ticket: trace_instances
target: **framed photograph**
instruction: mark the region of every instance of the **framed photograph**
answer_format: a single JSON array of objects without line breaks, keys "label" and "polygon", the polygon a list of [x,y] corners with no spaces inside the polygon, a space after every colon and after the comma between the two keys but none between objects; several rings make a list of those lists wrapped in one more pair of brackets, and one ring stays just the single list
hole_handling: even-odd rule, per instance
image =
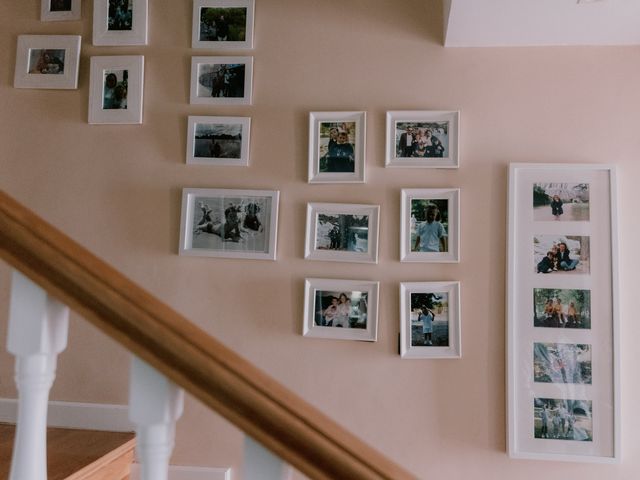
[{"label": "framed photograph", "polygon": [[460,291],[460,282],[402,282],[400,286],[400,357],[409,359],[414,358],[461,358]]},{"label": "framed photograph", "polygon": [[226,166],[249,166],[249,146],[251,118],[245,117],[189,116],[188,121],[187,148],[186,163],[191,164]]},{"label": "framed photograph", "polygon": [[142,124],[143,108],[144,60],[144,56],[93,56],[91,60],[91,65],[89,103],[89,124]]},{"label": "framed photograph", "polygon": [[231,105],[251,105],[252,97],[253,57],[197,56],[192,58],[191,69],[191,79],[190,104]]},{"label": "framed photograph", "polygon": [[308,278],[305,282],[305,299],[303,329],[303,336],[335,339],[369,341],[377,341],[377,319],[379,283],[374,281],[324,279]]},{"label": "framed photograph", "polygon": [[148,0],[94,0],[93,25],[93,44],[99,46],[147,45],[148,32]]},{"label": "framed photograph", "polygon": [[41,21],[64,21],[81,20],[81,0],[41,0]]},{"label": "framed photograph", "polygon": [[179,255],[186,255],[271,260],[276,260],[277,223],[279,192],[266,190],[200,189],[184,189],[182,197],[182,210]]},{"label": "framed photograph", "polygon": [[387,167],[455,168],[459,168],[459,111],[388,111],[387,116],[387,150],[385,163]]},{"label": "framed photograph", "polygon": [[401,199],[400,258],[402,262],[459,262],[459,189],[450,188],[448,189],[402,189]]},{"label": "framed photograph", "polygon": [[307,209],[306,242],[305,259],[352,262],[377,263],[378,247],[379,206],[371,205],[318,203],[308,203]]},{"label": "framed photograph", "polygon": [[509,192],[507,300],[507,341],[508,447],[510,456],[517,458],[587,462],[616,462],[620,456],[619,335],[617,211],[615,167],[607,165],[535,164],[511,164],[509,175]]},{"label": "framed photograph", "polygon": [[253,33],[255,4],[253,0],[195,0],[193,8],[192,48],[221,49],[253,49]]},{"label": "framed photograph", "polygon": [[310,112],[309,139],[309,183],[363,183],[365,179],[365,144],[366,116],[365,112]]},{"label": "framed photograph", "polygon": [[81,40],[81,36],[61,35],[19,35],[17,43],[16,64],[14,78],[14,88],[53,89],[77,89]]}]

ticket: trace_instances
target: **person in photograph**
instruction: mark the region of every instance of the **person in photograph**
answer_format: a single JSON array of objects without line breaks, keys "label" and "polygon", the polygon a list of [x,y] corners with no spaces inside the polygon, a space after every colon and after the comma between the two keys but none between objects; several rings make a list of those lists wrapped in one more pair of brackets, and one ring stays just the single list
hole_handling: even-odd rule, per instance
[{"label": "person in photograph", "polygon": [[332,154],[331,153],[334,149],[336,147],[339,133],[339,131],[337,127],[332,127],[329,131],[329,141],[327,146],[329,154],[330,155]]},{"label": "person in photograph", "polygon": [[554,327],[554,308],[553,301],[551,298],[546,301],[543,312],[544,316],[544,320],[543,325],[547,327]]},{"label": "person in photograph", "polygon": [[217,235],[222,238],[223,232],[222,222],[218,220],[214,220],[212,217],[212,211],[210,207],[202,202],[200,202],[199,207],[201,210],[202,216],[194,230],[194,235],[197,235],[201,233],[207,233]]},{"label": "person in photograph", "polygon": [[260,206],[253,202],[252,202],[244,207],[245,214],[243,223],[243,227],[256,232],[262,231],[262,224],[258,216],[259,211],[260,213]]},{"label": "person in photograph", "polygon": [[553,195],[552,200],[550,204],[551,210],[552,208],[552,214],[555,220],[560,220],[560,216],[564,213],[562,208],[563,204],[563,203],[558,195]]},{"label": "person in photograph", "polygon": [[548,251],[545,257],[543,257],[541,261],[537,264],[537,273],[552,273],[554,270],[554,266],[557,260],[557,258],[552,251]]},{"label": "person in photograph", "polygon": [[338,225],[334,225],[332,229],[329,232],[330,245],[329,249],[334,249],[336,250],[340,248],[340,239],[341,235],[340,233],[340,229]]},{"label": "person in photograph", "polygon": [[334,324],[335,328],[336,327],[350,328],[349,317],[351,306],[351,302],[345,293],[340,293],[337,308],[337,313],[335,317]]},{"label": "person in photograph", "polygon": [[225,41],[228,39],[229,31],[229,24],[225,18],[224,14],[220,14],[215,22],[216,34],[217,41]]},{"label": "person in photograph", "polygon": [[54,54],[50,51],[45,49],[41,51],[35,66],[29,73],[48,74],[64,74],[64,62],[59,56]]},{"label": "person in photograph", "polygon": [[108,30],[132,30],[132,12],[129,8],[129,0],[109,0],[108,19]]},{"label": "person in photograph", "polygon": [[557,322],[557,327],[562,327],[566,324],[565,319],[564,307],[560,298],[556,298],[556,300],[554,304],[553,309],[554,316]]},{"label": "person in photograph", "polygon": [[224,235],[223,240],[230,240],[234,242],[239,242],[241,238],[240,223],[238,214],[241,210],[241,207],[232,203],[225,209],[225,213]]},{"label": "person in photograph", "polygon": [[341,130],[338,134],[337,141],[334,147],[327,152],[327,166],[329,172],[355,172],[355,163],[354,150],[353,146],[349,141],[347,132]]},{"label": "person in photograph", "polygon": [[415,243],[413,247],[413,251],[426,252],[447,252],[447,234],[445,229],[440,221],[440,215],[438,207],[434,204],[427,204],[425,214],[426,220],[416,226],[416,236]]},{"label": "person in photograph", "polygon": [[580,323],[578,314],[577,310],[573,301],[572,300],[569,304],[567,311],[567,318],[566,327],[571,328],[575,328],[579,327]]},{"label": "person in photograph", "polygon": [[332,295],[330,305],[324,310],[322,318],[322,326],[326,326],[330,327],[333,326],[334,321],[338,314],[338,298]]},{"label": "person in photograph", "polygon": [[413,157],[413,143],[415,136],[413,127],[409,126],[400,136],[399,145],[400,153],[402,157]]},{"label": "person in photograph", "polygon": [[444,148],[440,140],[435,136],[430,128],[426,128],[424,138],[425,150],[424,157],[434,158],[439,157],[443,157]]},{"label": "person in photograph", "polygon": [[212,71],[210,75],[211,75],[211,97],[224,97],[225,85],[225,80],[226,66],[222,65],[217,71]]},{"label": "person in photograph", "polygon": [[543,404],[542,410],[541,413],[541,429],[540,438],[549,438],[548,435],[548,413],[546,404]]},{"label": "person in photograph", "polygon": [[418,129],[416,136],[412,143],[413,149],[413,157],[425,157],[427,152],[427,147],[430,143],[430,140],[428,140],[424,129]]},{"label": "person in photograph", "polygon": [[579,259],[571,259],[569,250],[565,242],[560,242],[558,245],[558,251],[556,256],[559,268],[562,270],[567,271],[575,270],[579,263]]},{"label": "person in photograph", "polygon": [[118,83],[117,75],[112,72],[107,74],[105,78],[103,98],[103,109],[127,109],[128,70],[123,70],[123,80]]},{"label": "person in photograph", "polygon": [[433,344],[432,340],[433,330],[433,322],[435,315],[433,311],[429,309],[426,305],[422,305],[422,306],[418,311],[418,320],[423,322],[422,330],[424,337],[424,346],[432,346]]},{"label": "person in photograph", "polygon": [[216,158],[221,158],[222,154],[222,148],[220,144],[213,139],[212,138],[210,145],[210,151],[211,157]]}]

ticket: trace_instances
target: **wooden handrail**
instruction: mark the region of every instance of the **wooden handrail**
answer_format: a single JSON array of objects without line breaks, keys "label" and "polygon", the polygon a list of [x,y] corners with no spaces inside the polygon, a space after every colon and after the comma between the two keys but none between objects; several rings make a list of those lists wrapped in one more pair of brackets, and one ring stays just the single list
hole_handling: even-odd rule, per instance
[{"label": "wooden handrail", "polygon": [[403,480],[416,478],[377,452],[316,409],[190,322],[10,197],[0,190],[0,256],[11,265],[82,316],[91,323],[283,459],[311,478],[352,480],[365,479]]}]

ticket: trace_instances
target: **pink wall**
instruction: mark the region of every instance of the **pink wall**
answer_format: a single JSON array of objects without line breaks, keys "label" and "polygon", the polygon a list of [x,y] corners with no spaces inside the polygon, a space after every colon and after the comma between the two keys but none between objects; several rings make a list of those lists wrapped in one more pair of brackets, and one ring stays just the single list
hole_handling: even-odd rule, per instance
[{"label": "pink wall", "polygon": [[[637,478],[640,462],[637,434],[640,424],[635,407],[640,391],[633,353],[640,328],[633,318],[640,230],[636,221],[640,113],[639,48],[443,49],[441,9],[438,1],[286,0],[257,0],[255,32],[254,105],[239,108],[188,105],[190,56],[204,53],[191,50],[191,2],[150,1],[150,41],[147,47],[92,47],[91,40],[92,1],[83,2],[83,22],[40,23],[37,0],[0,3],[0,187],[230,346],[419,477],[452,479]],[[613,466],[510,461],[505,452],[505,258],[507,165],[511,162],[556,162],[613,163],[619,165],[621,264],[623,463]],[[261,188],[281,190],[278,262],[177,257],[181,188],[186,187]],[[463,359],[443,361],[402,361],[397,354],[400,281],[461,280]],[[380,280],[379,340],[374,344],[302,338],[303,278],[308,276]],[[400,192],[402,188],[461,187],[461,264],[400,264],[399,259]],[[461,168],[453,171],[384,169],[386,110],[461,109]],[[379,265],[303,261],[306,202],[375,203],[381,206]],[[306,182],[308,111],[367,110],[367,183],[363,185],[310,185]],[[57,400],[125,403],[127,395],[126,358],[122,349],[76,318],[67,352],[62,355],[52,397]],[[87,124],[90,55],[143,54],[147,65],[143,126],[91,126]],[[75,91],[18,90],[12,88],[17,34],[83,34],[79,89]],[[236,115],[252,117],[251,164],[249,168],[185,166],[187,115]],[[189,398],[180,428],[174,463],[207,466],[238,465],[242,435]],[[0,354],[0,397],[14,397],[11,359]],[[5,305],[9,269],[1,267],[0,300]],[[0,341],[5,341],[6,307],[0,312]]]}]

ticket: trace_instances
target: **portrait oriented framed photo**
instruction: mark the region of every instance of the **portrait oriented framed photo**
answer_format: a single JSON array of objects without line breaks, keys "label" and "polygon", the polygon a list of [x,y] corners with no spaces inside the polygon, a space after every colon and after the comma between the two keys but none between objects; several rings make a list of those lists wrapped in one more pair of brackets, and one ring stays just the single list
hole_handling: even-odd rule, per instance
[{"label": "portrait oriented framed photo", "polygon": [[195,0],[193,8],[192,48],[215,49],[253,49],[253,33],[255,4],[254,0]]},{"label": "portrait oriented framed photo", "polygon": [[379,206],[375,205],[341,204],[325,203],[308,203],[307,208],[306,243],[305,258],[313,260],[377,263],[379,228]]},{"label": "portrait oriented framed photo", "polygon": [[81,20],[81,0],[41,0],[41,21],[66,21]]},{"label": "portrait oriented framed photo", "polygon": [[190,104],[231,105],[251,105],[252,97],[253,57],[241,56],[237,57],[213,56],[192,56],[190,99]]},{"label": "portrait oriented framed photo", "polygon": [[182,197],[182,210],[179,255],[185,255],[253,259],[276,260],[277,223],[279,192],[268,190],[202,189],[184,189]]},{"label": "portrait oriented framed photo", "polygon": [[305,283],[305,299],[303,329],[303,336],[334,339],[369,341],[377,341],[377,319],[379,287],[379,283],[374,281],[306,278]]},{"label": "portrait oriented framed photo", "polygon": [[249,147],[251,118],[245,117],[189,116],[188,121],[187,148],[186,164],[194,164],[228,166],[249,166]]},{"label": "portrait oriented framed photo", "polygon": [[143,115],[144,56],[96,56],[91,58],[91,67],[89,101],[89,124],[141,124]]},{"label": "portrait oriented framed photo", "polygon": [[541,164],[511,164],[509,173],[507,265],[507,333],[508,451],[513,458],[613,463],[620,459],[620,414],[618,262],[616,170],[609,165]]},{"label": "portrait oriented framed photo", "polygon": [[14,76],[14,88],[55,89],[77,89],[81,40],[81,36],[53,35],[19,35],[17,43],[16,64]]},{"label": "portrait oriented framed photo", "polygon": [[93,25],[93,45],[104,46],[146,45],[148,36],[148,0],[94,0]]},{"label": "portrait oriented framed photo", "polygon": [[404,262],[459,262],[460,257],[459,252],[459,189],[451,188],[443,189],[403,189],[401,195],[400,259]]},{"label": "portrait oriented framed photo", "polygon": [[309,130],[309,172],[308,179],[309,183],[363,183],[365,179],[365,148],[366,112],[311,112]]},{"label": "portrait oriented framed photo", "polygon": [[460,298],[460,282],[402,282],[400,286],[400,353],[402,358],[461,358]]},{"label": "portrait oriented framed photo", "polygon": [[386,167],[455,168],[459,168],[459,111],[388,111],[387,116],[387,138]]}]

